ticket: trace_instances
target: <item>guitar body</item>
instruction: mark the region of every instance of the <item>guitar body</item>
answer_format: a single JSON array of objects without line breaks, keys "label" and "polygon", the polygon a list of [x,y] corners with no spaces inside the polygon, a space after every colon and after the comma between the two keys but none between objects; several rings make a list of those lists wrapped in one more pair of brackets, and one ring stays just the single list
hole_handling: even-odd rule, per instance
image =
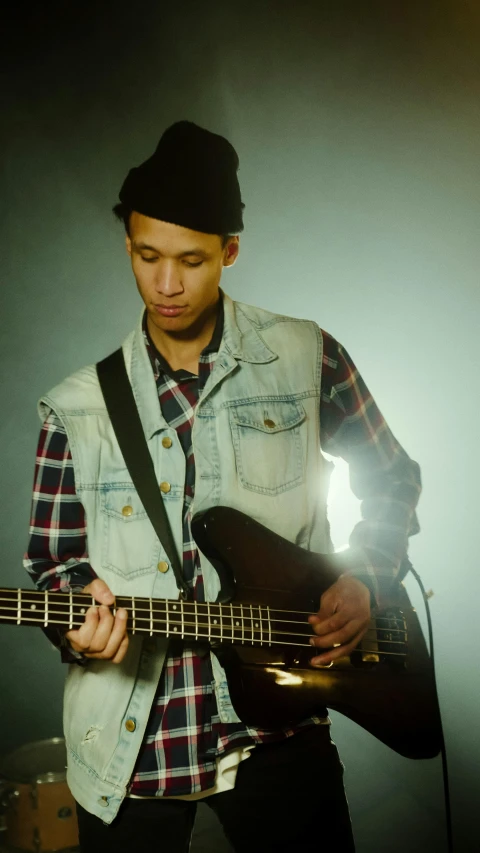
[{"label": "guitar body", "polygon": [[275,612],[273,642],[259,646],[248,643],[211,643],[225,670],[233,705],[240,719],[249,725],[264,729],[277,729],[300,721],[316,713],[325,713],[325,707],[341,712],[402,755],[412,758],[430,758],[438,754],[442,744],[442,730],[433,669],[417,615],[402,584],[395,585],[388,601],[373,616],[371,626],[355,652],[322,669],[310,667],[309,661],[315,653],[305,636],[313,634],[306,616],[317,611],[321,594],[338,578],[326,555],[313,554],[294,545],[237,510],[218,506],[193,518],[192,529],[197,544],[219,573],[222,589],[217,601],[266,606]]}]

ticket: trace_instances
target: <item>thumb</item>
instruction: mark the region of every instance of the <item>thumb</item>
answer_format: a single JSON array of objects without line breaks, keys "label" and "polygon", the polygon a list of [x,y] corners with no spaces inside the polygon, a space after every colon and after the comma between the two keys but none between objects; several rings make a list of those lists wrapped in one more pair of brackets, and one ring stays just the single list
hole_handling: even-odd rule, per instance
[{"label": "thumb", "polygon": [[109,605],[113,604],[115,599],[113,594],[105,581],[97,578],[84,588],[83,592],[87,593],[95,598],[95,600],[101,604]]}]

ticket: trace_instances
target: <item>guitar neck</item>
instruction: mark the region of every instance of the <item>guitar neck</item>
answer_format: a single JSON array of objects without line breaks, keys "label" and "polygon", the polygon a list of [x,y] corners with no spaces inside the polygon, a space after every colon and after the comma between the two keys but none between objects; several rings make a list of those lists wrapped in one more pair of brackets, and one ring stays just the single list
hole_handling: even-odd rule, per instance
[{"label": "guitar neck", "polygon": [[[274,643],[275,632],[270,607],[240,603],[224,604],[124,596],[117,596],[112,612],[124,607],[128,613],[128,632],[134,634],[157,635],[197,640],[202,639],[262,646]],[[0,589],[0,623],[21,625],[64,628],[68,630],[79,628],[83,624],[88,607],[100,605],[90,596],[83,593],[13,589]],[[289,614],[281,611],[284,620]]]}]

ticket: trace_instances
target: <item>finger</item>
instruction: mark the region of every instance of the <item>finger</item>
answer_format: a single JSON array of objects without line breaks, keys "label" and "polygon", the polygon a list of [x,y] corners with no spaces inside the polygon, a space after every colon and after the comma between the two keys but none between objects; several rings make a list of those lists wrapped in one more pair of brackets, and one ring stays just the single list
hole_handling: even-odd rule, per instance
[{"label": "finger", "polygon": [[111,613],[110,629],[105,642],[101,648],[90,650],[87,656],[99,659],[113,660],[119,651],[122,644],[126,637],[127,619],[127,611],[121,607],[117,612],[114,619]]},{"label": "finger", "polygon": [[359,643],[364,635],[366,629],[362,628],[348,643],[339,645],[338,647],[334,648],[323,654],[314,656],[310,661],[311,666],[327,666],[332,662],[351,653]]},{"label": "finger", "polygon": [[338,645],[343,645],[348,642],[368,623],[364,618],[351,618],[339,629],[323,634],[318,635],[311,638],[310,644],[323,648],[329,648]]},{"label": "finger", "polygon": [[353,613],[346,609],[345,609],[326,619],[322,619],[317,615],[312,615],[307,618],[312,627],[313,631],[319,636],[330,634],[343,628],[352,618]]},{"label": "finger", "polygon": [[114,596],[106,582],[99,578],[94,580],[84,588],[83,592],[92,596],[99,603],[107,605],[112,605],[114,602]]},{"label": "finger", "polygon": [[87,651],[91,653],[103,652],[107,645],[111,635],[114,623],[114,617],[110,609],[105,605],[99,605],[97,609],[99,618],[97,628],[91,640],[90,645]]},{"label": "finger", "polygon": [[112,659],[112,663],[118,664],[122,661],[125,656],[129,642],[129,638],[127,634],[122,641],[116,654]]},{"label": "finger", "polygon": [[361,631],[367,629],[369,622],[367,619],[358,618],[356,619],[350,619],[340,630],[314,637],[310,641],[310,645],[319,647],[325,649],[331,648],[334,646],[343,646],[347,643]]},{"label": "finger", "polygon": [[337,590],[328,589],[321,597],[319,610],[317,614],[316,613],[317,618],[323,621],[328,619],[340,609],[342,603]]},{"label": "finger", "polygon": [[116,613],[111,633],[107,644],[103,653],[106,659],[113,659],[117,654],[122,644],[126,637],[127,623],[127,612],[124,608],[120,608]]},{"label": "finger", "polygon": [[73,649],[78,652],[82,652],[90,647],[90,644],[98,627],[99,621],[98,606],[90,606],[85,615],[85,620],[83,624],[79,629],[75,629],[68,631],[65,635]]}]

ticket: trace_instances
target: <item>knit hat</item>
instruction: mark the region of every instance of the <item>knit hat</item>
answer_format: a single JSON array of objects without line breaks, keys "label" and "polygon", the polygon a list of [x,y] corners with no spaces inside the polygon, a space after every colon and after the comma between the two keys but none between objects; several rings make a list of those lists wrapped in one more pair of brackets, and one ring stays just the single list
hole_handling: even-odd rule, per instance
[{"label": "knit hat", "polygon": [[122,186],[119,196],[121,202],[127,209],[134,210],[146,216],[183,226],[193,230],[214,234],[236,234],[243,230],[242,212],[245,206],[242,202],[237,175],[239,160],[235,149],[223,136],[213,133],[189,121],[180,121],[169,127],[163,134],[153,155],[140,165],[130,170]]}]

